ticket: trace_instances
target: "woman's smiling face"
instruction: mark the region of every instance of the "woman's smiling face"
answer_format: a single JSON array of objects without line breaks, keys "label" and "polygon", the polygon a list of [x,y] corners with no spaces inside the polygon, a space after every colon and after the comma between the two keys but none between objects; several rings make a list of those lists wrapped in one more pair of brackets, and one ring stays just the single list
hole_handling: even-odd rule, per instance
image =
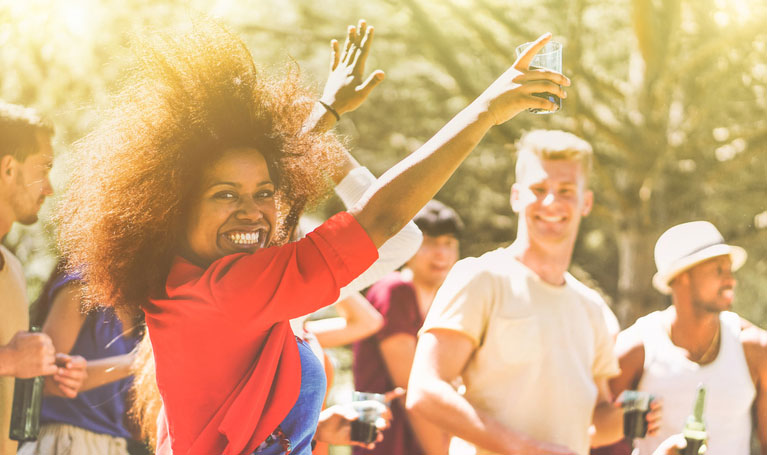
[{"label": "woman's smiling face", "polygon": [[186,226],[182,255],[198,265],[206,266],[218,259],[227,255],[240,252],[251,253],[269,244],[276,223],[275,186],[263,155],[255,149],[240,148],[228,150],[208,169],[203,173],[200,189],[191,204]]}]

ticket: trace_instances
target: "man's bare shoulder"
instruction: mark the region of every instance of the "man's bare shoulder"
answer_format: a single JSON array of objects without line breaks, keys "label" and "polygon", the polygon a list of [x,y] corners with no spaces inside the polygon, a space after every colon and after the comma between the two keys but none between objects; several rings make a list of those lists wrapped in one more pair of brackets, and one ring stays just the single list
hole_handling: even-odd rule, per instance
[{"label": "man's bare shoulder", "polygon": [[640,364],[642,364],[644,360],[644,354],[645,352],[643,339],[640,333],[641,328],[635,324],[620,332],[617,338],[615,347],[616,355],[621,359],[627,359],[640,360]]},{"label": "man's bare shoulder", "polygon": [[620,371],[619,375],[609,380],[610,389],[615,396],[619,395],[622,391],[636,388],[639,380],[643,374],[645,358],[645,349],[642,337],[639,332],[641,327],[637,327],[636,323],[618,334],[615,346],[615,353],[619,363]]},{"label": "man's bare shoulder", "polygon": [[755,375],[767,380],[767,331],[755,325],[749,321],[741,317],[741,331],[740,338],[746,359],[749,367]]},{"label": "man's bare shoulder", "polygon": [[767,355],[767,331],[755,325],[749,321],[741,317],[741,333],[740,338],[744,348],[751,349],[757,351],[764,351]]}]

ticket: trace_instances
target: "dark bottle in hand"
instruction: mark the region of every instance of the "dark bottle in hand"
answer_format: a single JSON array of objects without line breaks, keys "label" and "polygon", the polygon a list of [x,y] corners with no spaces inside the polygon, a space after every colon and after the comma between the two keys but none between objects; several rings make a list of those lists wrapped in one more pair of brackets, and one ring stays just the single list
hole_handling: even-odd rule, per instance
[{"label": "dark bottle in hand", "polygon": [[[33,441],[37,439],[39,432],[39,422],[42,400],[44,377],[42,376],[25,379],[16,378],[15,383],[10,426],[9,438],[18,441]],[[40,328],[36,327],[31,327],[30,332],[40,332]]]}]

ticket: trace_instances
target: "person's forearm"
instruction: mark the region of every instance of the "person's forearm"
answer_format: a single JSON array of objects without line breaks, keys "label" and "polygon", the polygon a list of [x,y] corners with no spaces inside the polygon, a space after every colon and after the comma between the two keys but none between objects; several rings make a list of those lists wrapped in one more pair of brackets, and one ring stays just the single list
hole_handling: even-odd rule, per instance
[{"label": "person's forearm", "polygon": [[593,417],[593,423],[595,431],[591,439],[591,445],[595,447],[609,445],[619,441],[623,436],[623,412],[621,408],[614,406],[608,402],[603,402],[597,404],[594,410]]},{"label": "person's forearm", "polygon": [[340,317],[322,319],[315,321],[307,321],[305,327],[314,334],[322,347],[326,348],[346,345],[371,335],[379,330],[383,323],[383,318],[361,294],[355,293],[334,303]]},{"label": "person's forearm", "polygon": [[[339,297],[343,299],[373,284],[389,273],[402,265],[416,253],[421,244],[423,237],[418,227],[412,221],[379,248],[379,258],[368,269],[342,289]],[[346,208],[355,206],[363,196],[377,181],[376,177],[365,167],[360,167],[349,173],[336,187],[335,191]]]},{"label": "person's forearm", "polygon": [[418,414],[411,411],[407,411],[408,421],[419,444],[426,455],[443,455],[448,453],[449,445],[449,435],[439,427],[430,422]]},{"label": "person's forearm", "polygon": [[382,326],[384,322],[383,317],[363,295],[359,293],[355,293],[344,299],[340,300],[336,303],[336,308],[340,316],[344,318],[347,322],[347,330],[355,334],[357,338],[365,337],[371,335],[379,330]]},{"label": "person's forearm", "polygon": [[88,361],[87,368],[87,377],[80,389],[81,392],[95,388],[127,377],[131,375],[131,365],[135,356],[131,353],[122,355]]},{"label": "person's forearm", "polygon": [[[304,123],[302,129],[303,133],[322,133],[327,131],[336,124],[336,117],[324,106],[320,102],[316,102],[312,111]],[[337,163],[330,178],[336,185],[353,169],[360,166],[354,157],[347,151],[343,155],[341,162]]]},{"label": "person's forearm", "polygon": [[474,102],[457,115],[424,145],[383,174],[364,197],[361,202],[350,211],[370,236],[376,247],[380,246],[389,238],[396,233],[431,199],[478,143],[493,124],[493,118],[482,103]]},{"label": "person's forearm", "polygon": [[314,133],[321,133],[330,130],[337,122],[336,117],[325,107],[318,101],[314,103],[313,109],[301,128],[303,132]]},{"label": "person's forearm", "polygon": [[15,372],[13,356],[12,350],[6,346],[0,346],[0,376],[13,376]]},{"label": "person's forearm", "polygon": [[522,434],[509,429],[491,417],[476,409],[446,382],[439,380],[432,380],[427,383],[423,382],[416,388],[411,380],[407,396],[407,404],[408,412],[419,416],[450,434],[455,435],[478,446],[495,453],[502,454],[512,453],[513,447],[526,447],[529,438]]}]

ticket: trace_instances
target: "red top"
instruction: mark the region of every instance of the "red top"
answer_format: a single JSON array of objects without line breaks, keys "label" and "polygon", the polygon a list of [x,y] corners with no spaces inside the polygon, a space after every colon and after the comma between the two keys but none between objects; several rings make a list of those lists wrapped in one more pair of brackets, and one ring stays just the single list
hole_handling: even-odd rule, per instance
[{"label": "red top", "polygon": [[147,325],[155,356],[157,381],[164,405],[165,418],[159,422],[157,454],[239,455],[251,453],[284,419],[297,399],[300,387],[300,357],[288,320],[309,313],[335,302],[341,288],[369,267],[378,256],[377,250],[365,231],[350,214],[343,212],[336,215],[301,240],[284,246],[264,249],[251,254],[242,253],[225,256],[203,269],[181,258],[175,259],[166,282],[166,297],[151,299],[145,311]]}]

